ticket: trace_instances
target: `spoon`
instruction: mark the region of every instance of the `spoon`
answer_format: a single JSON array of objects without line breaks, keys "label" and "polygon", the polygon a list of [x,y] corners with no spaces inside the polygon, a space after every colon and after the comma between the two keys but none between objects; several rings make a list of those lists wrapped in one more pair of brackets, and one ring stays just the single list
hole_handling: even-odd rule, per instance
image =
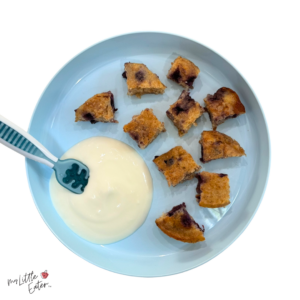
[{"label": "spoon", "polygon": [[64,187],[70,191],[77,194],[82,194],[88,182],[89,176],[89,168],[78,160],[72,159],[60,160],[53,155],[39,142],[29,134],[2,116],[0,114],[0,142],[11,149],[28,158],[44,164],[53,169],[54,169],[57,181]]}]

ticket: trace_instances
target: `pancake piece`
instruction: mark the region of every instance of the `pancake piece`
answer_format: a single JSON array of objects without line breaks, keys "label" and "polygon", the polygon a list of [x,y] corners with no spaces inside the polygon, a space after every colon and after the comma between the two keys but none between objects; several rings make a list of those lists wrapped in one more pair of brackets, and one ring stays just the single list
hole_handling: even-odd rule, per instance
[{"label": "pancake piece", "polygon": [[202,228],[196,223],[191,215],[187,212],[185,203],[181,204],[176,206],[172,208],[172,210],[167,213],[165,213],[159,218],[155,220],[156,224],[164,233],[170,237],[183,242],[190,243],[196,243],[205,240],[204,233],[205,229],[203,224]]},{"label": "pancake piece", "polygon": [[236,92],[226,87],[222,87],[213,95],[208,94],[204,100],[206,107],[206,109],[209,114],[211,122],[212,122],[213,130],[216,130],[218,125],[224,123],[227,119],[239,117],[238,116],[245,113],[245,108]]},{"label": "pancake piece", "polygon": [[145,64],[131,63],[124,63],[125,70],[122,75],[122,77],[127,79],[128,95],[134,95],[138,98],[145,94],[163,94],[166,87],[159,79],[159,77],[148,69]]},{"label": "pancake piece", "polygon": [[151,143],[152,143],[157,136],[162,132],[165,132],[166,130],[164,126],[164,123],[159,121],[153,113],[152,109],[146,108],[148,109],[143,110],[140,115],[133,116],[132,121],[127,124],[123,127],[124,132],[129,133],[130,137],[137,142],[139,148],[144,149]]},{"label": "pancake piece", "polygon": [[180,146],[178,146],[173,148],[166,153],[155,157],[153,161],[158,167],[159,171],[163,173],[167,181],[169,186],[173,185],[173,187],[182,182],[193,179],[195,177],[195,173],[199,171],[201,168],[194,160],[190,154]]},{"label": "pancake piece", "polygon": [[118,123],[118,121],[114,120],[114,112],[118,110],[114,107],[114,97],[111,91],[95,95],[89,99],[77,109],[75,111],[75,122],[82,121],[89,121],[93,124],[98,122],[111,123]]},{"label": "pancake piece", "polygon": [[197,126],[196,120],[206,111],[202,108],[200,104],[190,97],[190,93],[184,90],[181,94],[179,98],[175,103],[170,106],[169,110],[165,111],[168,117],[174,124],[178,129],[178,134],[180,137],[188,132],[192,125]]},{"label": "pancake piece", "polygon": [[224,174],[212,173],[204,171],[195,175],[198,180],[198,184],[196,190],[197,193],[196,198],[198,202],[201,207],[213,208],[224,207],[230,204],[230,188],[228,175]]},{"label": "pancake piece", "polygon": [[239,144],[239,143],[227,135],[216,131],[203,131],[199,143],[201,144],[202,154],[201,162],[206,163],[212,160],[228,158],[229,157],[240,157],[246,155],[244,150]]},{"label": "pancake piece", "polygon": [[200,72],[200,70],[194,63],[187,59],[183,58],[180,56],[175,59],[175,60],[172,64],[172,65],[167,75],[167,78],[177,83],[185,88],[189,89],[193,89],[193,85],[194,81],[197,77]]}]

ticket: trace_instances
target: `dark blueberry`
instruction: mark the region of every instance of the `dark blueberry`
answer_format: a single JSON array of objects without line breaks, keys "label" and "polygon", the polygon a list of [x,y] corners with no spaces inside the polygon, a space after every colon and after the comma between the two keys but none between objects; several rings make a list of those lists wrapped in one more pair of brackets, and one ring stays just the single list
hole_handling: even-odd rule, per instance
[{"label": "dark blueberry", "polygon": [[185,110],[179,105],[178,105],[176,106],[172,109],[174,114],[178,115],[179,113],[187,111]]},{"label": "dark blueberry", "polygon": [[168,111],[170,110],[166,111],[167,116],[170,117],[173,115]]},{"label": "dark blueberry", "polygon": [[164,161],[167,166],[170,166],[174,164],[174,159],[172,158],[169,159]]},{"label": "dark blueberry", "polygon": [[92,121],[94,118],[94,117],[91,113],[87,113],[83,115],[83,118],[88,121]]},{"label": "dark blueberry", "polygon": [[75,111],[76,113],[78,109],[75,109]]},{"label": "dark blueberry", "polygon": [[195,100],[191,98],[188,91],[183,91],[180,96],[179,99],[179,103],[172,109],[173,113],[177,115],[182,112],[188,112],[194,105],[195,107]]},{"label": "dark blueberry", "polygon": [[155,159],[160,156],[155,156],[154,159]]},{"label": "dark blueberry", "polygon": [[99,121],[93,120],[91,120],[90,123],[93,124],[97,123]]},{"label": "dark blueberry", "polygon": [[195,176],[198,180],[198,184],[196,188],[196,191],[200,196],[201,192],[201,188],[200,187],[203,182],[203,180],[201,176],[201,174],[196,174],[196,176]]},{"label": "dark blueberry", "polygon": [[226,88],[221,88],[213,95],[207,95],[207,100],[212,101],[222,100],[222,99],[226,93],[226,91],[227,93]]},{"label": "dark blueberry", "polygon": [[118,109],[115,108],[114,101],[114,96],[110,91],[109,94],[110,92],[111,106],[113,110],[113,112],[117,111]]},{"label": "dark blueberry", "polygon": [[207,181],[202,177],[200,173],[196,174],[195,176],[198,180],[198,185],[197,183],[196,192],[199,194],[197,195],[196,196],[197,202],[200,203],[201,199],[202,190],[201,189],[201,185]]},{"label": "dark blueberry", "polygon": [[224,177],[228,175],[222,173],[218,174],[220,176],[218,177],[222,177],[220,178]]},{"label": "dark blueberry", "polygon": [[135,72],[135,76],[136,80],[141,82],[144,81],[145,77],[145,76],[144,72],[140,70],[140,72],[139,70],[136,74]]},{"label": "dark blueberry", "polygon": [[125,70],[122,74],[122,77],[126,79],[127,79],[127,75]]},{"label": "dark blueberry", "polygon": [[166,214],[170,217],[173,216],[175,212],[181,209],[186,207],[185,203],[184,202],[181,204],[173,207],[172,210],[171,210]]},{"label": "dark blueberry", "polygon": [[140,140],[139,139],[139,137],[138,133],[134,132],[129,132],[129,135],[136,141]]},{"label": "dark blueberry", "polygon": [[192,218],[191,217],[188,213],[188,212],[184,210],[184,212],[181,216],[181,220],[180,218],[182,224],[183,224],[184,227],[189,228],[192,226],[193,222]]},{"label": "dark blueberry", "polygon": [[200,159],[201,162],[205,163],[205,162],[203,158],[204,156],[204,152],[203,145],[201,145],[201,153],[202,157]]},{"label": "dark blueberry", "polygon": [[234,114],[230,116],[225,116],[225,114],[222,115],[218,118],[221,119],[223,121],[224,118],[225,120],[238,117],[238,114]]},{"label": "dark blueberry", "polygon": [[180,81],[181,77],[179,68],[178,68],[170,75],[170,79],[171,79],[178,83]]}]

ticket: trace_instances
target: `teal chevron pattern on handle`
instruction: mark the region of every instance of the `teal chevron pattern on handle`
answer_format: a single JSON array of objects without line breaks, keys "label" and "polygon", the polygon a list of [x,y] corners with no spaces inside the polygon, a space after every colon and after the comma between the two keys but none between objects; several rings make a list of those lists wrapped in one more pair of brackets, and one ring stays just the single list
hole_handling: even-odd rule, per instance
[{"label": "teal chevron pattern on handle", "polygon": [[36,154],[37,149],[39,152],[39,149],[22,135],[7,125],[0,121],[0,138],[14,146],[24,151],[33,155],[37,155]]},{"label": "teal chevron pattern on handle", "polygon": [[0,138],[2,139],[13,146],[28,153],[42,158],[47,160],[52,163],[52,161],[47,157],[32,143],[21,134],[13,129],[11,127],[0,121]]}]

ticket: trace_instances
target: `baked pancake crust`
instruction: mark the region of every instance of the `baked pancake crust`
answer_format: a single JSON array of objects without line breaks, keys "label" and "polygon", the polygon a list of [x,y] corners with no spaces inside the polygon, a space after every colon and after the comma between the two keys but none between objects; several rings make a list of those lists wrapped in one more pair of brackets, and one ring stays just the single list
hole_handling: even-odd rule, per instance
[{"label": "baked pancake crust", "polygon": [[172,210],[167,213],[163,214],[160,218],[156,219],[156,224],[164,233],[170,237],[183,242],[190,243],[195,243],[206,240],[203,234],[205,230],[202,224],[202,228],[196,223],[191,215],[187,212],[185,203],[182,204],[175,206]]},{"label": "baked pancake crust", "polygon": [[166,112],[168,117],[174,124],[178,129],[178,133],[180,137],[188,132],[192,125],[197,126],[196,120],[201,117],[205,110],[200,104],[190,97],[190,93],[187,91],[183,91],[180,96],[178,100],[173,104],[170,107]]},{"label": "baked pancake crust", "polygon": [[167,181],[169,186],[175,186],[180,183],[194,178],[196,172],[198,172],[201,168],[194,160],[190,154],[180,146],[178,146],[173,148],[166,153],[155,157],[153,161],[158,167],[159,171],[163,173]]},{"label": "baked pancake crust", "polygon": [[134,95],[139,98],[145,94],[163,94],[166,87],[159,79],[159,77],[148,69],[145,64],[133,63],[124,63],[125,70],[122,75],[122,77],[127,79],[128,95]]},{"label": "baked pancake crust", "polygon": [[196,198],[198,202],[201,207],[213,208],[224,207],[230,203],[230,188],[228,175],[224,174],[212,173],[204,171],[195,175],[198,180],[198,184],[196,190],[197,193]]},{"label": "baked pancake crust", "polygon": [[132,139],[136,141],[138,145],[141,149],[145,149],[148,145],[154,141],[154,140],[161,132],[165,132],[166,130],[164,126],[164,123],[159,121],[153,113],[152,109],[146,108],[148,109],[143,110],[140,115],[133,116],[132,121],[127,124],[123,127],[124,132],[128,132]]},{"label": "baked pancake crust", "polygon": [[245,108],[236,92],[226,87],[222,87],[213,95],[208,94],[204,101],[206,106],[206,110],[208,111],[213,128],[213,130],[216,130],[218,125],[224,123],[227,119],[239,117],[238,116],[245,113]]},{"label": "baked pancake crust", "polygon": [[93,124],[98,122],[113,123],[118,123],[118,121],[114,120],[114,112],[118,110],[114,107],[114,96],[110,91],[105,93],[97,94],[90,98],[83,104],[79,108],[75,110],[75,122],[82,121],[89,121]]},{"label": "baked pancake crust", "polygon": [[167,74],[167,78],[177,83],[185,88],[189,89],[193,89],[193,85],[194,81],[197,77],[200,72],[200,70],[194,63],[187,59],[183,58],[180,56],[176,58]]},{"label": "baked pancake crust", "polygon": [[199,143],[201,144],[202,154],[202,158],[200,159],[204,164],[212,160],[228,158],[229,157],[240,157],[246,155],[244,150],[239,144],[239,143],[227,135],[224,134],[217,131],[203,131]]}]

